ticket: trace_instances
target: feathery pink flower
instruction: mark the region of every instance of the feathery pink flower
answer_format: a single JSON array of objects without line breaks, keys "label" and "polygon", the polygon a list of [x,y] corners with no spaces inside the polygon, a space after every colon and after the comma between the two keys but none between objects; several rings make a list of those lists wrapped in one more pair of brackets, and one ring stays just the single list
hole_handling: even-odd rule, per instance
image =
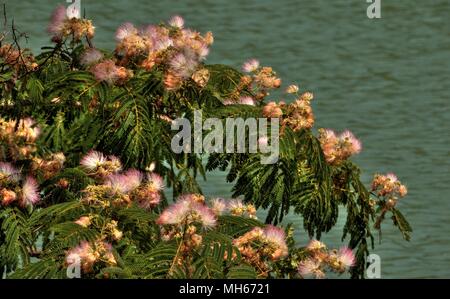
[{"label": "feathery pink flower", "polygon": [[398,181],[398,180],[397,176],[393,173],[388,173],[387,175],[386,173],[386,178],[389,179],[390,183],[394,183]]},{"label": "feathery pink flower", "polygon": [[221,215],[225,212],[227,208],[227,204],[226,201],[220,198],[216,198],[211,201],[211,207],[215,214],[217,215]]},{"label": "feathery pink flower", "polygon": [[184,79],[186,79],[190,77],[197,67],[198,66],[198,62],[194,60],[191,56],[192,55],[187,55],[183,53],[178,53],[169,61],[169,65],[172,71],[178,76]]},{"label": "feathery pink flower", "polygon": [[118,27],[115,36],[118,41],[121,41],[128,37],[132,35],[136,35],[138,32],[138,31],[132,23],[127,22]]},{"label": "feathery pink flower", "polygon": [[341,141],[351,144],[349,146],[350,153],[353,155],[353,154],[357,154],[361,152],[362,146],[361,142],[355,137],[353,133],[348,130],[345,130],[340,136]]},{"label": "feathery pink flower", "polygon": [[349,268],[355,265],[355,256],[350,248],[346,247],[341,247],[338,253],[338,260],[345,268]]},{"label": "feathery pink flower", "polygon": [[103,55],[100,51],[94,48],[88,48],[83,54],[80,59],[80,63],[85,66],[88,66],[96,63],[103,59],[104,56]]},{"label": "feathery pink flower", "polygon": [[177,15],[176,15],[172,17],[171,18],[168,23],[170,26],[175,27],[181,29],[183,28],[184,24],[184,20],[181,16]]},{"label": "feathery pink flower", "polygon": [[8,180],[13,182],[17,182],[20,178],[20,174],[19,170],[14,167],[11,163],[1,162],[0,163],[0,178],[4,177]]},{"label": "feathery pink flower", "polygon": [[32,177],[28,176],[25,181],[22,187],[22,196],[21,205],[24,206],[29,206],[33,205],[38,202],[40,198],[37,181]]},{"label": "feathery pink flower", "polygon": [[81,159],[80,164],[86,168],[87,169],[92,171],[103,164],[107,161],[103,154],[97,151],[91,150],[90,152]]},{"label": "feathery pink flower", "polygon": [[152,183],[153,187],[158,191],[162,191],[164,188],[165,187],[164,180],[161,176],[155,173],[151,173],[147,175],[148,181]]},{"label": "feathery pink flower", "polygon": [[255,102],[253,98],[249,96],[241,96],[239,99],[239,104],[246,105],[255,106]]},{"label": "feathery pink flower", "polygon": [[160,215],[160,216],[157,221],[158,224],[163,225],[172,224],[170,225],[180,224],[184,221],[188,213],[190,212],[191,208],[191,202],[190,202],[186,200],[179,200],[179,201],[173,204],[164,210]]},{"label": "feathery pink flower", "polygon": [[272,258],[275,260],[288,255],[288,248],[285,240],[286,238],[285,233],[283,229],[275,226],[269,225],[264,228],[264,238],[265,238],[267,242],[274,244],[276,247],[275,251],[272,255]]},{"label": "feathery pink flower", "polygon": [[215,226],[217,222],[217,219],[215,214],[210,208],[205,205],[200,203],[197,203],[193,205],[192,209],[200,218],[201,224],[205,227],[210,228]]},{"label": "feathery pink flower", "polygon": [[115,192],[123,193],[124,194],[134,190],[138,188],[141,184],[143,179],[143,175],[140,171],[133,169],[129,169],[126,173],[122,174],[112,174],[107,177],[105,181],[104,185],[109,186]]},{"label": "feathery pink flower", "polygon": [[326,249],[326,245],[320,241],[313,239],[308,244],[306,248],[310,251],[316,251],[324,249]]},{"label": "feathery pink flower", "polygon": [[110,84],[114,84],[119,78],[119,68],[115,63],[114,61],[108,59],[101,62],[95,65],[91,68],[91,71],[95,77],[97,81],[102,82],[100,81],[104,81]]},{"label": "feathery pink flower", "polygon": [[83,216],[78,219],[79,220],[77,220],[73,222],[83,227],[88,227],[91,223],[91,218],[88,216]]},{"label": "feathery pink flower", "polygon": [[299,274],[304,277],[306,276],[313,275],[317,278],[323,278],[325,277],[325,273],[321,270],[321,263],[312,259],[307,259],[300,262],[298,268]]},{"label": "feathery pink flower", "polygon": [[48,27],[48,32],[56,36],[60,36],[63,29],[65,20],[67,20],[66,7],[62,5],[59,5],[54,11],[52,15],[50,23]]},{"label": "feathery pink flower", "polygon": [[177,202],[165,209],[161,214],[157,221],[158,224],[162,225],[166,224],[177,225],[183,224],[185,222],[198,222],[207,228],[216,226],[217,220],[216,216],[212,210],[203,203],[194,200],[193,196],[185,195],[180,197]]},{"label": "feathery pink flower", "polygon": [[255,71],[259,68],[260,64],[258,60],[254,59],[250,59],[243,64],[242,69],[245,72],[250,73]]}]

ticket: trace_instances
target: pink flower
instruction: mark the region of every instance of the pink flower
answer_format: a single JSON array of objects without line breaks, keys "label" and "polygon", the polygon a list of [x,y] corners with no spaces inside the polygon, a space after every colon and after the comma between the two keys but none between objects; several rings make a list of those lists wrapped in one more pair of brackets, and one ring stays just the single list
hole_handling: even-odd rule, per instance
[{"label": "pink flower", "polygon": [[281,228],[270,225],[269,225],[264,228],[264,236],[266,240],[270,243],[274,244],[276,248],[273,254],[272,255],[272,259],[276,260],[277,259],[287,256],[288,252],[287,244],[286,243],[285,238],[286,238],[284,230]]},{"label": "pink flower", "polygon": [[80,63],[85,66],[88,66],[96,63],[103,59],[103,54],[98,50],[94,48],[88,48],[81,57],[80,59]]},{"label": "pink flower", "polygon": [[174,225],[177,224],[181,224],[186,218],[191,209],[191,202],[190,202],[186,200],[179,200],[179,201],[165,209],[161,214],[157,221],[158,224],[162,225],[166,225],[170,224]]},{"label": "pink flower", "polygon": [[255,102],[253,98],[249,96],[241,96],[239,99],[239,104],[246,105],[248,105],[255,106]]},{"label": "pink flower", "polygon": [[183,28],[184,24],[184,20],[181,16],[177,15],[172,17],[171,18],[168,23],[170,26],[175,27],[181,29]]},{"label": "pink flower", "polygon": [[114,192],[117,192],[125,194],[136,189],[141,185],[143,178],[142,173],[134,169],[129,169],[126,173],[122,174],[113,174],[108,176],[104,184],[112,188]]},{"label": "pink flower", "polygon": [[317,240],[314,239],[310,241],[306,248],[310,251],[316,251],[324,249],[326,249],[326,245],[323,243]]},{"label": "pink flower", "polygon": [[118,41],[121,41],[128,37],[132,35],[136,35],[138,32],[138,31],[134,26],[132,23],[127,22],[118,27],[115,36]]},{"label": "pink flower", "polygon": [[227,208],[227,204],[226,201],[220,198],[215,198],[217,199],[213,199],[211,203],[211,207],[213,211],[216,215],[221,215],[225,212]]},{"label": "pink flower", "polygon": [[5,178],[10,181],[14,182],[18,182],[18,181],[20,178],[20,174],[19,170],[14,167],[11,163],[1,162],[0,163],[0,179]]},{"label": "pink flower", "polygon": [[64,23],[67,18],[66,11],[66,7],[62,5],[59,5],[55,10],[52,15],[50,23],[48,27],[49,34],[50,33],[54,35],[59,36],[60,36],[64,27]]},{"label": "pink flower", "polygon": [[216,215],[215,214],[210,208],[205,205],[200,203],[195,203],[192,208],[195,213],[200,217],[200,221],[204,227],[210,228],[215,226],[217,221]]},{"label": "pink flower", "polygon": [[392,183],[394,183],[398,181],[398,180],[397,176],[393,173],[390,173],[386,174],[386,179],[387,179]]},{"label": "pink flower", "polygon": [[91,68],[91,71],[95,77],[97,81],[102,82],[100,81],[104,81],[110,84],[114,84],[119,78],[119,68],[115,63],[114,61],[110,60],[106,60],[104,61],[99,63],[95,65]]},{"label": "pink flower", "polygon": [[87,169],[92,171],[97,169],[97,167],[98,167],[105,163],[107,160],[102,153],[95,151],[91,150],[90,152],[81,159],[80,164],[86,168]]},{"label": "pink flower", "polygon": [[158,191],[162,191],[164,188],[165,187],[163,178],[159,175],[155,173],[151,173],[146,177],[148,177],[148,181],[152,183],[153,187]]},{"label": "pink flower", "polygon": [[341,247],[338,254],[338,260],[343,267],[348,268],[354,266],[355,262],[355,257],[352,250],[350,248],[346,247]]},{"label": "pink flower", "polygon": [[243,64],[242,69],[243,71],[248,73],[256,71],[259,67],[260,64],[258,60],[254,59],[250,59]]},{"label": "pink flower", "polygon": [[91,223],[91,218],[87,216],[83,216],[81,217],[77,220],[73,223],[75,223],[83,227],[88,227]]},{"label": "pink flower", "polygon": [[320,262],[317,261],[312,259],[308,259],[301,261],[299,264],[298,270],[300,275],[304,277],[306,276],[313,275],[317,278],[323,278],[325,277],[325,273],[321,270],[321,266]]},{"label": "pink flower", "polygon": [[27,177],[23,186],[22,187],[22,198],[21,205],[24,206],[29,206],[33,205],[39,201],[40,197],[38,189],[38,185],[35,179],[34,178],[29,176],[30,177]]},{"label": "pink flower", "polygon": [[349,144],[349,150],[351,154],[357,154],[361,152],[362,146],[360,141],[355,137],[353,133],[348,130],[345,130],[340,136],[341,141]]},{"label": "pink flower", "polygon": [[186,79],[191,76],[193,72],[194,72],[198,65],[198,62],[194,60],[192,56],[181,53],[178,53],[169,61],[169,65],[174,74],[184,79]]},{"label": "pink flower", "polygon": [[202,202],[196,201],[192,195],[185,195],[180,197],[176,203],[170,206],[163,211],[157,221],[158,224],[163,225],[169,224],[172,225],[178,225],[195,222],[201,223],[205,228],[209,228],[215,226],[217,222],[216,216],[212,209],[208,207]]},{"label": "pink flower", "polygon": [[298,85],[292,84],[293,85],[289,85],[286,89],[286,93],[291,94],[297,93],[299,90],[299,89]]}]

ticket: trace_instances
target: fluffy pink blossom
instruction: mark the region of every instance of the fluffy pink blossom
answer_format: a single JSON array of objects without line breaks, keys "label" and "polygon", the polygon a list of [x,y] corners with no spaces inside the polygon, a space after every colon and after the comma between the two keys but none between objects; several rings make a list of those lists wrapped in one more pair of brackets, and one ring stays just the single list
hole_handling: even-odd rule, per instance
[{"label": "fluffy pink blossom", "polygon": [[141,184],[143,179],[143,175],[140,171],[133,169],[129,169],[126,173],[122,174],[111,174],[106,178],[105,185],[108,186],[114,190],[114,192],[127,193],[138,188]]},{"label": "fluffy pink blossom", "polygon": [[346,247],[341,247],[338,253],[338,260],[343,267],[348,268],[352,267],[355,263],[355,257],[352,250],[350,248]]},{"label": "fluffy pink blossom", "polygon": [[138,32],[138,31],[132,23],[127,22],[118,27],[115,36],[118,41],[121,41],[128,37],[132,35],[136,35]]},{"label": "fluffy pink blossom", "polygon": [[114,84],[119,78],[119,68],[115,63],[114,61],[108,59],[95,65],[91,68],[91,71],[95,77],[97,81],[102,82],[100,81],[104,81],[110,84]]},{"label": "fluffy pink blossom", "polygon": [[241,96],[239,99],[239,104],[246,105],[255,106],[255,102],[253,98],[249,96]]},{"label": "fluffy pink blossom", "polygon": [[63,29],[65,20],[67,20],[66,7],[62,5],[59,5],[54,11],[52,15],[50,23],[48,27],[48,32],[56,36],[60,36]]},{"label": "fluffy pink blossom", "polygon": [[260,64],[258,60],[254,59],[250,59],[243,64],[242,69],[243,71],[248,73],[256,71],[259,68]]},{"label": "fluffy pink blossom", "polygon": [[148,181],[152,183],[153,187],[158,191],[162,191],[165,187],[164,180],[161,176],[155,173],[151,173],[147,175],[148,179]]},{"label": "fluffy pink blossom", "polygon": [[311,259],[307,259],[300,262],[298,268],[299,273],[302,277],[306,277],[312,275],[316,277],[317,278],[324,278],[325,274],[321,268],[321,263],[315,260]]},{"label": "fluffy pink blossom", "polygon": [[81,57],[80,59],[80,63],[85,66],[88,66],[96,63],[103,59],[104,56],[103,55],[100,51],[94,48],[88,48]]},{"label": "fluffy pink blossom", "polygon": [[189,55],[182,53],[177,53],[169,62],[169,66],[173,73],[182,78],[185,79],[189,78],[198,66],[198,61],[195,60],[192,56],[193,55]]},{"label": "fluffy pink blossom", "polygon": [[276,249],[272,256],[273,259],[278,259],[278,258],[287,256],[288,252],[288,250],[287,245],[285,240],[286,238],[285,233],[283,229],[275,226],[269,225],[264,228],[264,236],[266,240],[267,241],[275,245]]},{"label": "fluffy pink blossom", "polygon": [[19,170],[14,167],[11,163],[1,162],[0,163],[0,178],[4,177],[5,178],[10,181],[15,182],[17,182],[20,178],[20,174]]},{"label": "fluffy pink blossom", "polygon": [[165,224],[178,225],[186,223],[196,222],[201,223],[205,228],[213,227],[217,224],[217,219],[215,214],[212,209],[206,206],[204,203],[193,200],[193,196],[186,196],[179,198],[177,202],[165,209],[161,214],[156,223],[163,225]]},{"label": "fluffy pink blossom", "polygon": [[176,15],[172,17],[171,18],[168,23],[170,26],[175,27],[181,29],[183,28],[184,24],[184,20],[181,16],[177,15]]},{"label": "fluffy pink blossom", "polygon": [[32,177],[28,176],[30,177],[27,177],[22,187],[22,196],[21,205],[24,206],[28,206],[36,204],[40,199],[40,195],[39,193],[37,181]]},{"label": "fluffy pink blossom", "polygon": [[360,141],[355,137],[353,133],[348,130],[345,130],[340,136],[341,141],[345,143],[349,143],[349,150],[352,155],[360,153],[362,149],[362,145]]},{"label": "fluffy pink blossom", "polygon": [[105,163],[107,160],[101,152],[91,150],[90,152],[81,159],[80,164],[86,168],[87,169],[92,171],[97,169],[97,167],[98,167]]},{"label": "fluffy pink blossom", "polygon": [[211,207],[215,214],[217,215],[221,215],[225,212],[227,208],[227,204],[226,201],[220,198],[216,198],[211,201]]}]

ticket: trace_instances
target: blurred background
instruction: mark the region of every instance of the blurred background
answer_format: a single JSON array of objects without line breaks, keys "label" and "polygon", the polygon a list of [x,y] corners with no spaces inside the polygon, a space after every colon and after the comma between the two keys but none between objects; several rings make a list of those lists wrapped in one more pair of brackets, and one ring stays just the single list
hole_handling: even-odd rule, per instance
[{"label": "blurred background", "polygon": [[[186,25],[202,32],[213,31],[216,40],[206,63],[223,63],[238,67],[248,58],[257,58],[265,65],[273,67],[283,80],[283,86],[298,82],[302,91],[312,91],[315,95],[313,106],[316,117],[316,128],[350,129],[362,140],[364,151],[353,160],[361,166],[363,179],[368,185],[375,172],[394,172],[409,187],[409,194],[398,206],[414,228],[411,242],[403,241],[400,234],[388,218],[383,224],[382,243],[372,252],[381,256],[381,278],[450,278],[450,44],[450,5],[448,0],[415,1],[407,0],[381,0],[381,19],[369,19],[366,14],[368,3],[364,0],[245,0],[170,0],[158,1],[80,0],[83,8],[96,27],[95,46],[102,48],[114,49],[114,32],[119,25],[126,21],[139,25],[158,23],[177,13],[185,18]],[[17,27],[29,35],[27,47],[38,53],[41,46],[50,44],[46,29],[51,12],[58,4],[66,4],[64,0],[15,1],[0,0],[6,4],[9,18],[14,18]],[[207,182],[202,183],[206,195],[229,197],[231,185],[224,183],[224,174],[217,172],[209,176]],[[330,246],[340,246],[345,213],[341,213],[338,225],[322,239]],[[283,222],[295,224],[298,244],[303,246],[308,239],[302,228],[302,218],[292,214]],[[272,100],[282,100],[282,93],[272,93]]]}]

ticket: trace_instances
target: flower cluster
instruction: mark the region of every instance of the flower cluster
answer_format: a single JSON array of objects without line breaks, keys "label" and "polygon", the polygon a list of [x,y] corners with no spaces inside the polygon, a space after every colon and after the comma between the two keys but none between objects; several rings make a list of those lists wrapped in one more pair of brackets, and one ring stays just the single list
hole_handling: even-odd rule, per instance
[{"label": "flower cluster", "polygon": [[266,275],[268,269],[267,258],[271,261],[276,261],[288,255],[288,248],[286,242],[286,238],[284,230],[281,228],[269,225],[264,228],[257,227],[234,240],[233,243],[238,249],[244,259],[249,263],[257,268],[263,276]]},{"label": "flower cluster", "polygon": [[101,240],[97,240],[92,244],[86,241],[81,242],[77,247],[73,248],[66,252],[66,265],[79,265],[84,273],[91,273],[95,264],[99,262],[102,262],[109,266],[115,266],[117,263],[112,251],[112,245]]},{"label": "flower cluster", "polygon": [[163,225],[186,226],[197,223],[206,228],[211,228],[217,225],[217,218],[213,210],[206,205],[204,196],[196,194],[187,194],[179,197],[176,203],[173,204],[163,211],[157,221],[158,224]]},{"label": "flower cluster", "polygon": [[[237,85],[235,89],[231,94],[228,99],[224,100],[225,105],[241,104],[242,105],[256,105],[256,103],[261,102],[265,97],[269,95],[269,90],[279,88],[281,85],[281,81],[271,67],[260,67],[260,62],[255,59],[250,59],[243,64],[242,69],[247,74],[241,77],[240,81]],[[242,93],[246,91],[245,95]]]},{"label": "flower cluster", "polygon": [[114,156],[106,156],[99,152],[95,151],[90,151],[80,162],[89,175],[94,176],[101,184],[86,187],[82,201],[88,204],[98,205],[106,207],[111,204],[119,206],[123,205],[128,206],[133,202],[145,209],[151,209],[157,206],[161,199],[161,193],[164,188],[164,181],[162,177],[152,171],[145,174],[135,169],[130,169],[126,171],[122,171],[122,165],[119,159]]},{"label": "flower cluster", "polygon": [[44,159],[39,157],[33,157],[32,159],[31,168],[32,172],[36,174],[40,174],[44,180],[50,179],[63,169],[64,164],[66,159],[65,155],[62,153],[56,153],[50,155]]},{"label": "flower cluster", "polygon": [[223,199],[218,198],[211,200],[211,207],[216,215],[221,215],[227,212],[234,216],[245,216],[251,218],[256,219],[256,207],[252,204],[245,204],[239,199],[234,199],[227,201]]},{"label": "flower cluster", "polygon": [[37,149],[36,145],[36,141],[42,131],[31,118],[22,119],[18,121],[14,120],[8,121],[0,117],[0,146],[6,146],[0,153],[0,160],[12,159],[14,161],[26,159],[30,159]]},{"label": "flower cluster", "polygon": [[165,87],[169,90],[175,90],[179,88],[185,80],[190,78],[201,87],[205,86],[209,79],[209,70],[201,68],[201,62],[205,59],[209,52],[209,48],[214,40],[211,32],[207,32],[203,37],[200,33],[184,27],[184,20],[179,16],[173,16],[166,24],[156,25],[150,25],[146,27],[138,29],[132,23],[126,23],[120,26],[116,32],[116,38],[117,42],[116,53],[121,59],[119,65],[126,65],[130,60],[135,61],[135,63],[148,71],[159,65],[164,71],[164,81]]},{"label": "flower cluster", "polygon": [[17,72],[22,69],[26,71],[30,71],[35,70],[38,66],[33,55],[29,53],[25,50],[21,50],[17,49],[11,44],[5,44],[0,47],[0,58],[4,64],[8,65]]},{"label": "flower cluster", "polygon": [[122,170],[122,165],[120,161],[117,157],[113,156],[105,156],[101,153],[97,151],[92,150],[86,155],[81,159],[80,164],[86,171],[88,174],[98,178],[104,178],[110,175],[118,172]]},{"label": "flower cluster", "polygon": [[262,114],[268,118],[280,118],[282,127],[280,132],[283,132],[286,126],[290,128],[294,131],[298,131],[304,129],[309,129],[313,127],[315,121],[311,105],[311,101],[314,95],[310,92],[305,92],[298,96],[298,91],[299,89],[297,85],[292,85],[287,88],[287,92],[291,94],[296,94],[297,96],[296,100],[290,104],[286,104],[283,100],[279,103],[273,102],[269,102],[263,107]]},{"label": "flower cluster", "polygon": [[309,257],[299,263],[298,268],[299,274],[303,277],[313,276],[316,278],[324,278],[326,268],[330,269],[335,272],[339,273],[343,273],[355,264],[355,257],[351,249],[347,247],[343,247],[338,250],[328,250],[325,244],[316,240],[311,240],[306,249],[306,251],[309,255]]},{"label": "flower cluster", "polygon": [[[105,82],[111,85],[116,84],[120,85],[127,81],[133,76],[133,71],[129,70],[122,66],[118,66],[114,60],[109,59],[105,59],[94,65],[89,68],[90,71],[98,82]],[[95,55],[99,55],[95,51],[95,48],[87,51],[81,59],[82,63],[88,65],[93,63],[96,59]]]},{"label": "flower cluster", "polygon": [[375,227],[379,228],[381,222],[384,218],[385,213],[389,210],[393,209],[396,205],[399,199],[406,196],[408,191],[406,186],[399,181],[396,175],[392,173],[385,174],[387,175],[376,174],[373,179],[372,184],[372,192],[376,192],[377,196],[385,198],[387,200],[378,202],[382,205],[381,213],[376,222]]},{"label": "flower cluster", "polygon": [[31,176],[23,176],[19,170],[10,163],[0,162],[0,204],[4,206],[15,204],[21,207],[34,206],[40,199],[37,181]]},{"label": "flower cluster", "polygon": [[91,20],[81,19],[81,12],[76,9],[67,10],[63,5],[57,7],[52,16],[50,23],[48,27],[48,31],[52,36],[52,41],[59,43],[63,41],[64,39],[69,37],[73,37],[74,41],[80,41],[85,35],[88,39],[92,39],[94,37],[95,29],[93,25]]},{"label": "flower cluster", "polygon": [[391,173],[385,175],[377,174],[374,177],[372,183],[372,191],[377,191],[377,196],[390,197],[397,197],[395,196],[403,197],[407,195],[407,190],[406,186],[401,183],[398,179],[396,175]]},{"label": "flower cluster", "polygon": [[349,131],[347,130],[338,135],[334,131],[327,129],[319,129],[319,139],[324,155],[326,159],[329,164],[338,164],[353,155],[360,153],[362,148],[361,142]]}]

